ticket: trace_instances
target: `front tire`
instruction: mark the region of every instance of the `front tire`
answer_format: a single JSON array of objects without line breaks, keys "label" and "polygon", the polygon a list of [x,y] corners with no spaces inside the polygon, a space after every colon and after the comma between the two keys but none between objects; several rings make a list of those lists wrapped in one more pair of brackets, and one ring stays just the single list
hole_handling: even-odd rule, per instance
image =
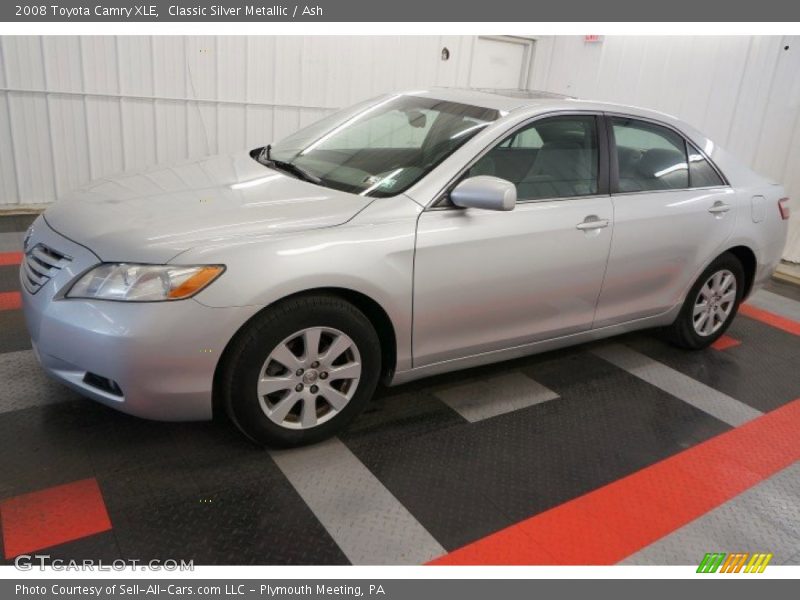
[{"label": "front tire", "polygon": [[341,430],[361,412],[373,395],[381,370],[381,348],[375,329],[365,315],[350,303],[332,295],[314,295],[285,300],[259,314],[234,341],[225,363],[222,380],[222,400],[231,419],[243,433],[259,444],[281,447],[299,446],[323,440]]},{"label": "front tire", "polygon": [[666,339],[678,347],[693,349],[702,349],[709,346],[725,333],[736,314],[744,292],[745,276],[743,266],[737,257],[729,253],[725,253],[712,262],[699,277],[691,289],[675,322],[664,331]]}]

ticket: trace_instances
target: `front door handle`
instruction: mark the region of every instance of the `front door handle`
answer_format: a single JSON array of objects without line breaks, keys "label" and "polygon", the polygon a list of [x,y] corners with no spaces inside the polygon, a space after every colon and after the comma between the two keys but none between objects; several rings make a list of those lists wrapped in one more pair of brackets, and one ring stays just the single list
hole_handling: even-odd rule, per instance
[{"label": "front door handle", "polygon": [[582,222],[576,225],[576,229],[584,231],[590,230],[594,230],[608,227],[609,223],[609,219],[601,219],[594,215],[590,215]]},{"label": "front door handle", "polygon": [[731,206],[725,203],[721,201],[716,201],[708,210],[708,212],[715,215],[721,215],[731,210]]}]

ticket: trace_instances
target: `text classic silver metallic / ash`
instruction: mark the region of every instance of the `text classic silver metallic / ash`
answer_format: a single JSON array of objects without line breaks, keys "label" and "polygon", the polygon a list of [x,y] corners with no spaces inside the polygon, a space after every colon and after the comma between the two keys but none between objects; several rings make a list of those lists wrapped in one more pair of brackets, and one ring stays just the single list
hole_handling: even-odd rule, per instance
[{"label": "text classic silver metallic / ash", "polygon": [[473,91],[435,90],[382,96],[331,115],[271,146],[98,180],[60,200],[35,221],[27,238],[21,274],[26,320],[38,358],[47,373],[96,401],[135,415],[162,420],[203,420],[224,409],[249,438],[272,445],[297,445],[320,440],[342,428],[364,408],[380,381],[393,385],[437,373],[456,370],[644,328],[662,328],[674,343],[692,350],[708,346],[727,329],[742,299],[768,279],[780,258],[787,230],[788,204],[781,187],[755,174],[703,135],[673,117],[642,109],[541,95],[505,95]]}]

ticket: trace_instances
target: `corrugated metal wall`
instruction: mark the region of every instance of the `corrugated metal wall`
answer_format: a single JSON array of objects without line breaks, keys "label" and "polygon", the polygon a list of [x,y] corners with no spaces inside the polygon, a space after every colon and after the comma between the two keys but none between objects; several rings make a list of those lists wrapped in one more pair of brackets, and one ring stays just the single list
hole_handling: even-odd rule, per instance
[{"label": "corrugated metal wall", "polygon": [[[467,85],[473,38],[456,36],[400,37],[174,37],[163,36],[73,37],[0,37],[0,206],[44,204],[86,181],[107,174],[185,158],[245,148],[277,139],[333,110],[388,90]],[[442,46],[448,46],[452,56],[446,63],[439,58]]]},{"label": "corrugated metal wall", "polygon": [[[470,36],[388,37],[138,37],[52,37],[0,37],[0,206],[46,203],[91,178],[157,163],[254,146],[280,137],[332,110],[387,90],[423,88],[433,85],[468,86],[475,38]],[[586,43],[582,36],[539,37],[535,49],[530,87],[590,98],[636,104],[678,114],[762,172],[784,183],[794,199],[795,214],[800,216],[800,39],[773,37],[662,37],[606,36],[601,43]],[[795,218],[787,257],[800,262],[800,219]],[[451,51],[450,61],[439,60],[443,45]]]},{"label": "corrugated metal wall", "polygon": [[583,36],[541,37],[537,43],[532,87],[588,98],[638,105],[674,114],[690,123],[763,174],[783,183],[792,199],[794,212],[785,257],[800,263],[800,37],[761,36],[703,37],[606,36],[600,43],[585,42]]}]

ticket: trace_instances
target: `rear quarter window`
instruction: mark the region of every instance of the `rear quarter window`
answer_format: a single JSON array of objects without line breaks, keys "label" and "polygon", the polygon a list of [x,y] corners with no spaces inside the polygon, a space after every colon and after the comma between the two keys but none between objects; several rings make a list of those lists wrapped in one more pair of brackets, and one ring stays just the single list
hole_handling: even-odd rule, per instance
[{"label": "rear quarter window", "polygon": [[691,187],[711,187],[724,185],[724,181],[706,158],[693,145],[689,144],[688,149],[689,181]]}]

